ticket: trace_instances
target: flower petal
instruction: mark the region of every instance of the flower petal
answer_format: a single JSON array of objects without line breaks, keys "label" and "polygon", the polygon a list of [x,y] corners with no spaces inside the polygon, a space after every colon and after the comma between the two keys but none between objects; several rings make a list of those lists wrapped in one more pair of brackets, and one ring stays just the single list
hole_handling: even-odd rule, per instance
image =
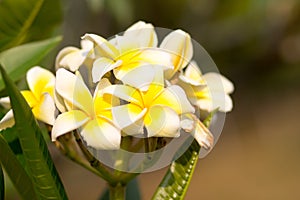
[{"label": "flower petal", "polygon": [[67,112],[66,112],[59,115],[58,116],[54,123],[51,135],[52,135],[52,141],[55,141],[57,137],[58,137],[69,132],[74,130],[80,127],[86,123],[89,119],[87,115],[83,112],[78,110],[72,110]]},{"label": "flower petal", "polygon": [[112,85],[105,88],[101,91],[104,94],[110,94],[115,96],[123,100],[134,103],[138,105],[140,105],[142,102],[143,101],[140,93],[138,90],[132,87],[125,85]]},{"label": "flower petal", "polygon": [[115,76],[124,83],[139,89],[143,91],[146,91],[153,80],[155,75],[155,70],[152,65],[148,64],[147,64],[134,68],[127,71],[120,69],[114,71]]},{"label": "flower petal", "polygon": [[32,92],[28,90],[24,90],[22,91],[21,92],[21,93],[25,99],[29,106],[31,108],[37,104],[39,103],[41,97],[40,97],[37,99],[33,93],[34,92]]},{"label": "flower petal", "polygon": [[121,137],[120,129],[116,128],[113,124],[108,121],[104,120],[106,119],[97,118],[87,123],[83,128],[81,132],[82,138],[86,141],[87,145],[97,149],[112,150],[120,149]]},{"label": "flower petal", "polygon": [[11,110],[13,109],[9,110],[1,120],[0,123],[0,131],[4,129],[12,127],[15,123],[15,122],[13,114],[13,110]]},{"label": "flower petal", "polygon": [[200,109],[205,110],[209,112],[213,111],[214,109],[219,108],[219,111],[224,112],[229,112],[231,111],[233,107],[233,103],[231,97],[228,95],[222,92],[218,91],[211,91],[211,96],[208,98],[198,99],[196,104]]},{"label": "flower petal", "polygon": [[[211,149],[213,146],[214,141],[214,137],[213,136],[209,130],[195,115],[191,114],[186,114],[182,116],[183,120],[190,120],[194,121],[194,128],[189,130],[192,135],[201,147],[205,148],[207,150]],[[184,130],[187,131],[187,129]]]},{"label": "flower petal", "polygon": [[49,71],[40,67],[33,67],[27,72],[26,77],[29,88],[37,99],[39,99],[42,94],[42,93],[47,92],[52,96],[53,96],[55,80],[55,76]]},{"label": "flower petal", "polygon": [[34,115],[37,119],[50,125],[54,125],[53,124],[55,120],[55,114],[56,108],[54,102],[54,101],[51,96],[47,93],[43,93],[45,94],[41,97],[41,101],[31,109]]},{"label": "flower petal", "polygon": [[171,54],[174,67],[175,67],[174,70],[168,70],[166,73],[167,79],[172,77],[178,70],[180,70],[186,66],[191,59],[193,55],[193,49],[190,36],[189,34],[181,30],[176,30],[167,35],[162,42],[160,46],[160,48],[168,50]]},{"label": "flower petal", "polygon": [[79,69],[79,67],[83,64],[90,52],[90,50],[83,50],[85,49],[81,50],[73,51],[69,53],[62,58],[58,64],[60,66],[70,70],[74,72]]},{"label": "flower petal", "polygon": [[147,111],[147,109],[143,109],[143,110],[138,106],[134,104],[127,104],[125,105],[117,106],[112,108],[113,118],[116,125],[122,129],[124,133],[128,135],[132,135],[141,134],[143,131],[143,118],[144,116]]},{"label": "flower petal", "polygon": [[108,72],[112,70],[117,67],[119,67],[122,63],[122,61],[120,60],[116,61],[116,62],[110,59],[103,57],[102,57],[98,59],[93,63],[92,74],[93,82],[97,82]]},{"label": "flower petal", "polygon": [[171,108],[176,111],[177,114],[179,114],[191,112],[195,112],[195,110],[188,100],[186,95],[183,89],[180,87],[176,85],[172,85],[164,90],[154,101],[152,104],[152,105],[156,105],[167,106]]},{"label": "flower petal", "polygon": [[81,38],[87,40],[88,40],[94,43],[94,52],[96,56],[103,57],[101,56],[106,57],[110,59],[112,59],[116,58],[119,54],[118,50],[110,43],[105,39],[104,38],[99,36],[95,34],[86,34]]},{"label": "flower petal", "polygon": [[0,103],[3,107],[7,109],[11,108],[11,106],[9,97],[4,97],[0,98]]},{"label": "flower petal", "polygon": [[234,86],[232,82],[222,75],[217,73],[210,72],[203,75],[203,77],[207,83],[208,87],[211,91],[223,91],[227,94],[229,94],[233,92],[234,90]]},{"label": "flower petal", "polygon": [[92,115],[94,110],[93,109],[93,102],[92,97],[89,91],[89,90],[81,78],[68,71],[63,68],[60,68],[56,73],[57,76],[56,81],[56,90],[60,96],[64,98],[65,99],[77,108],[78,108],[90,115]]},{"label": "flower petal", "polygon": [[81,49],[79,49],[75,47],[67,47],[63,48],[63,49],[59,51],[58,55],[56,57],[55,64],[55,68],[56,70],[60,68],[61,67],[66,67],[62,64],[61,63],[62,59],[69,54],[75,52],[79,51]]},{"label": "flower petal", "polygon": [[149,111],[146,115],[144,120],[147,131],[148,137],[156,136],[157,137],[178,137],[180,133],[179,131],[180,125],[180,120],[178,115],[175,111],[168,107],[164,106],[154,106],[149,109]]},{"label": "flower petal", "polygon": [[196,86],[205,85],[206,83],[203,77],[199,67],[198,66],[195,61],[192,61],[187,67],[184,73],[184,76],[179,77],[184,81],[191,84],[192,85]]},{"label": "flower petal", "polygon": [[157,45],[157,36],[154,29],[153,25],[140,21],[130,27],[124,32],[123,36],[116,35],[116,37],[112,40],[110,41],[112,42],[116,45],[120,52],[122,54],[126,52],[131,50],[136,49],[147,47],[156,47]]}]

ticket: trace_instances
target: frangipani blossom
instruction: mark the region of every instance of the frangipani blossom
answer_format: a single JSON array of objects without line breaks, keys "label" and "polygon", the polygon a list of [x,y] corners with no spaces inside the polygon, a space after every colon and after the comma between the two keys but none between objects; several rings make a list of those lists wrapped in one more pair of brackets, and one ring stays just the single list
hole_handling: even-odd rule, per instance
[{"label": "frangipani blossom", "polygon": [[[153,66],[160,65],[162,69],[173,69],[173,66],[170,54],[166,51],[156,48],[157,44],[157,37],[154,28],[151,24],[147,24],[143,22],[138,22],[125,31],[125,33],[121,36],[117,36],[109,41],[95,34],[87,34],[82,38],[94,42],[94,52],[97,59],[94,63],[92,73],[93,81],[96,82],[100,80],[106,73],[113,70],[113,72],[116,78],[124,83],[143,90],[147,90],[148,85],[145,85],[144,82],[149,83],[152,81],[155,75],[155,70]],[[148,75],[136,80],[136,75],[142,75],[146,74]]]},{"label": "frangipani blossom", "polygon": [[[53,98],[54,91],[55,77],[51,72],[47,70],[40,67],[33,67],[27,72],[26,79],[28,84],[29,90],[20,91],[26,101],[31,108],[34,115],[37,119],[50,125],[53,125],[55,118],[55,112],[56,110]],[[14,119],[12,110],[9,110],[7,114],[4,116],[0,122],[0,130],[13,126],[15,122]],[[0,100],[0,104],[5,104],[10,106],[10,102],[8,96]]]},{"label": "frangipani blossom", "polygon": [[80,68],[84,63],[87,67],[92,66],[93,58],[94,60],[93,49],[93,43],[87,40],[81,40],[81,45],[82,49],[81,49],[74,47],[66,47],[61,50],[58,54],[56,58],[55,64],[55,68],[58,69],[62,67],[74,72]]},{"label": "frangipani blossom", "polygon": [[[180,119],[179,115],[186,113],[194,113],[194,107],[189,102],[184,92],[180,87],[175,85],[165,88],[164,85],[163,73],[161,69],[157,71],[155,78],[149,87],[147,91],[142,91],[127,85],[112,85],[104,89],[102,93],[114,95],[130,103],[118,106],[112,108],[112,111],[114,119],[120,128],[128,135],[144,134],[146,137],[150,137],[154,136],[159,137],[179,137]],[[145,133],[143,128],[144,126],[147,132]]]},{"label": "frangipani blossom", "polygon": [[195,62],[191,62],[185,70],[182,75],[179,76],[179,80],[180,80],[178,84],[183,87],[186,92],[189,99],[193,105],[195,105],[201,109],[210,112],[217,108],[223,112],[227,112],[231,111],[233,106],[231,98],[229,95],[234,91],[234,87],[232,83],[226,78],[218,73],[210,72],[203,75],[202,74],[199,68]]},{"label": "frangipani blossom", "polygon": [[100,91],[110,85],[109,81],[105,79],[100,80],[94,93],[93,98],[88,88],[80,77],[62,68],[57,71],[56,86],[56,92],[69,104],[69,110],[59,115],[54,123],[52,131],[52,140],[55,141],[57,137],[58,137],[74,130],[79,129],[81,135],[88,145],[97,149],[119,149],[121,140],[120,130],[114,124],[112,120],[111,107],[118,104],[118,103],[112,95],[103,95]]}]

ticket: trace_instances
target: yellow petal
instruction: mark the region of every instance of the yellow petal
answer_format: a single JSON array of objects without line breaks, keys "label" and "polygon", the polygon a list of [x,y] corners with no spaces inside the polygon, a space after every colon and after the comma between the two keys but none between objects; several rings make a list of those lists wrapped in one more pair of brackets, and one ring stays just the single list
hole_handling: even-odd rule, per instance
[{"label": "yellow petal", "polygon": [[155,100],[152,104],[153,106],[156,105],[167,106],[176,111],[177,114],[187,113],[191,112],[192,114],[195,110],[193,106],[192,106],[188,100],[184,91],[182,88],[176,85],[172,85],[164,90]]},{"label": "yellow petal", "polygon": [[9,110],[1,120],[0,123],[0,131],[4,129],[12,127],[15,123],[14,117],[13,114],[13,110]]},{"label": "yellow petal", "polygon": [[31,91],[27,90],[23,90],[25,91],[21,91],[21,93],[25,99],[29,106],[30,108],[31,106],[31,108],[39,103],[40,99],[40,97],[37,99],[34,94]]},{"label": "yellow petal", "polygon": [[229,112],[231,111],[233,107],[233,103],[231,97],[228,95],[222,92],[215,91],[211,91],[210,97],[208,98],[198,99],[197,102],[197,106],[201,109],[210,112],[218,108],[219,108],[219,111],[224,112]]},{"label": "yellow petal", "polygon": [[94,112],[93,107],[93,102],[92,97],[89,91],[89,90],[81,78],[68,71],[63,68],[60,68],[56,73],[57,77],[56,78],[56,90],[60,96],[64,98],[65,99],[77,108],[78,108],[85,112],[89,115],[93,115]]},{"label": "yellow petal", "polygon": [[106,119],[97,118],[87,123],[83,128],[81,132],[82,138],[86,141],[87,145],[92,147],[96,149],[111,150],[115,150],[120,148],[121,136],[120,129],[116,128],[113,124],[108,121],[104,120]]},{"label": "yellow petal", "polygon": [[147,109],[143,109],[138,106],[134,104],[128,104],[124,105],[118,106],[112,108],[113,118],[116,125],[121,129],[128,135],[132,135],[141,134],[143,131],[143,120],[142,120],[144,116],[147,111]]},{"label": "yellow petal", "polygon": [[185,70],[184,74],[185,75],[181,77],[182,79],[182,80],[195,86],[203,85],[207,84],[206,83],[204,79],[200,70],[200,69],[196,63],[197,62],[192,61],[187,67]]},{"label": "yellow petal", "polygon": [[54,125],[53,124],[55,120],[55,114],[56,108],[54,102],[54,101],[51,96],[47,93],[44,93],[44,94],[41,98],[39,103],[32,108],[32,111],[34,115],[37,119],[50,125]]},{"label": "yellow petal", "polygon": [[93,34],[86,34],[81,38],[93,42],[94,46],[94,52],[96,56],[103,57],[108,57],[106,58],[112,59],[116,58],[119,54],[118,50],[110,43],[105,39],[97,35]]},{"label": "yellow petal", "polygon": [[92,70],[92,74],[93,82],[97,82],[108,72],[112,70],[117,67],[119,67],[122,63],[121,59],[115,62],[116,61],[103,57],[101,57],[94,62]]},{"label": "yellow petal", "polygon": [[157,137],[178,137],[180,133],[179,131],[180,125],[180,120],[177,113],[175,111],[168,107],[162,106],[154,106],[149,109],[149,111],[146,115],[144,120],[147,131],[148,137],[156,136]]},{"label": "yellow petal", "polygon": [[59,115],[55,121],[53,127],[51,135],[52,137],[52,141],[55,141],[57,137],[58,137],[69,132],[74,130],[80,127],[86,123],[89,119],[87,115],[83,112],[78,110],[72,110],[67,112],[66,112]]},{"label": "yellow petal", "polygon": [[40,67],[33,67],[27,72],[26,77],[29,88],[32,92],[37,100],[39,99],[44,92],[48,92],[53,98],[54,87],[55,81],[55,76],[49,71]]},{"label": "yellow petal", "polygon": [[168,50],[171,55],[173,64],[175,68],[173,69],[175,70],[168,70],[166,74],[166,78],[168,79],[172,77],[177,71],[183,69],[190,61],[193,55],[193,49],[190,36],[189,34],[181,30],[177,30],[170,33],[170,34],[165,37],[160,46],[160,48]]},{"label": "yellow petal", "polygon": [[101,91],[104,94],[110,94],[115,96],[123,100],[137,104],[142,106],[143,102],[142,96],[138,90],[132,87],[125,85],[112,85],[105,88]]}]

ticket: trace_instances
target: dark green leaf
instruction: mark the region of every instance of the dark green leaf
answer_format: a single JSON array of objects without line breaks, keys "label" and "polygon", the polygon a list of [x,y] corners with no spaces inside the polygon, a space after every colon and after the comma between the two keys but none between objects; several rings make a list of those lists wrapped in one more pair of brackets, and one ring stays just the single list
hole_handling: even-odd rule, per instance
[{"label": "dark green leaf", "polygon": [[30,108],[21,94],[8,76],[2,66],[1,69],[2,76],[6,86],[6,90],[9,95],[14,114],[16,126],[16,133],[19,139],[26,162],[28,168],[38,195],[42,199],[48,198],[49,199],[67,199],[66,194],[63,186],[52,160],[47,147],[46,143],[43,138],[42,134],[32,113]]},{"label": "dark green leaf", "polygon": [[[137,178],[136,178],[132,180],[127,184],[126,191],[126,198],[124,199],[133,200],[140,200],[141,198],[138,181],[137,182]],[[109,200],[109,191],[107,188],[101,196],[100,200]]]},{"label": "dark green leaf", "polygon": [[51,35],[54,27],[59,24],[62,18],[61,8],[59,0],[2,0],[0,3],[0,51],[28,42],[28,41],[45,39]]},{"label": "dark green leaf", "polygon": [[[16,157],[6,141],[2,135],[1,133],[0,136],[0,161],[2,165],[5,169],[12,182],[16,188],[17,190],[23,198],[24,199],[33,199],[31,200],[37,199],[36,193],[31,179],[21,164]],[[7,129],[3,131],[6,132],[10,132],[10,133],[14,130],[10,129]]]},{"label": "dark green leaf", "polygon": [[3,200],[5,195],[5,189],[4,176],[1,164],[0,162],[0,199]]},{"label": "dark green leaf", "polygon": [[[5,51],[0,54],[0,63],[5,69],[14,82],[15,81],[19,80],[26,72],[29,69],[40,62],[54,47],[58,45],[61,40],[61,37],[55,37],[43,41],[35,42],[30,43],[13,48]],[[0,89],[1,91],[4,87],[3,79],[0,77]]]}]

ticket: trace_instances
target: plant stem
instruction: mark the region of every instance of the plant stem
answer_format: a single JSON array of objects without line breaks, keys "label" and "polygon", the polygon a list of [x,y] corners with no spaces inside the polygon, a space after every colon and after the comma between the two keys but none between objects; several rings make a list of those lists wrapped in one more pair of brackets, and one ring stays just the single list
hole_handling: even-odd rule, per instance
[{"label": "plant stem", "polygon": [[125,196],[126,186],[125,186],[120,183],[116,184],[118,185],[112,186],[110,184],[109,188],[109,192],[110,200],[125,200]]}]

